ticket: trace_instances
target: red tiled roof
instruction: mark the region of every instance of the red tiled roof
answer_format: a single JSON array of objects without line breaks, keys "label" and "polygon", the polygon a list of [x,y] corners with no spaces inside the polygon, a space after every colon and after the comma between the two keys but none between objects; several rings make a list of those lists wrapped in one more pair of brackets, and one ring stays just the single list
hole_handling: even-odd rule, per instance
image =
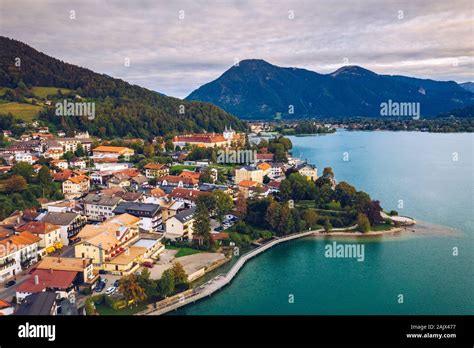
[{"label": "red tiled roof", "polygon": [[53,231],[58,229],[59,227],[53,224],[48,223],[39,221],[33,221],[21,226],[16,230],[19,231],[28,231],[34,234],[45,234]]},{"label": "red tiled roof", "polygon": [[258,183],[254,181],[250,180],[243,180],[238,183],[238,186],[245,187],[253,187],[258,186]]},{"label": "red tiled roof", "polygon": [[41,239],[33,234],[27,231],[23,231],[16,235],[12,235],[9,237],[0,241],[0,244],[4,245],[6,249],[6,255],[13,251],[13,249],[17,250],[40,241]]},{"label": "red tiled roof", "polygon": [[225,142],[226,140],[222,134],[205,133],[203,134],[199,134],[185,135],[175,136],[173,139],[174,142],[201,143],[210,143]]},{"label": "red tiled roof", "polygon": [[130,177],[135,177],[139,175],[140,174],[138,170],[139,169],[133,168],[129,168],[131,169],[126,169],[116,172],[116,174],[121,173],[119,174],[124,174]]},{"label": "red tiled roof", "polygon": [[256,155],[256,159],[259,160],[273,160],[273,154],[269,153],[257,153]]},{"label": "red tiled roof", "polygon": [[199,180],[201,173],[197,172],[194,172],[185,170],[179,174],[180,177],[184,177],[195,178],[193,179]]},{"label": "red tiled roof", "polygon": [[160,178],[159,181],[160,182],[166,181],[172,183],[176,183],[183,182],[183,184],[193,185],[198,183],[198,180],[197,180],[193,178],[176,176],[172,175],[167,175]]},{"label": "red tiled roof", "polygon": [[210,194],[211,193],[207,192],[196,190],[180,188],[174,188],[169,196],[176,199],[177,198],[187,199],[191,200],[195,200],[199,197],[202,196],[206,196]]},{"label": "red tiled roof", "polygon": [[73,174],[73,171],[69,169],[66,169],[62,171],[57,173],[54,173],[53,176],[53,180],[56,181],[65,181],[70,178]]},{"label": "red tiled roof", "polygon": [[79,175],[77,176],[71,177],[65,181],[67,181],[68,180],[76,184],[79,184],[84,181],[88,181],[90,179],[87,176],[83,175]]},{"label": "red tiled roof", "polygon": [[[42,291],[46,288],[52,288],[65,289],[69,287],[73,282],[78,272],[76,271],[51,270],[37,269],[31,275],[26,281],[20,284],[17,288],[18,292],[34,293]],[[36,274],[38,276],[39,280],[38,284],[35,284],[35,278]]]},{"label": "red tiled roof", "polygon": [[280,181],[273,180],[271,181],[267,184],[267,186],[275,188],[279,188],[281,183]]},{"label": "red tiled roof", "polygon": [[144,166],[144,169],[160,170],[164,170],[168,168],[169,167],[164,164],[154,163],[149,163]]}]

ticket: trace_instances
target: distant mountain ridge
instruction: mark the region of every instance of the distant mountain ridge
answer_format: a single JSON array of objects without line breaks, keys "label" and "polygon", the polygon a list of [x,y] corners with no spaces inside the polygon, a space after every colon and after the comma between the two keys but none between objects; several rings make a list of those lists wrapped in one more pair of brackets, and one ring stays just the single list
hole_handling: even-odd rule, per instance
[{"label": "distant mountain ridge", "polygon": [[[103,74],[99,74],[87,69],[66,63],[42,53],[19,41],[0,36],[0,87],[6,87],[19,92],[25,84],[27,88],[38,86],[70,89],[83,98],[94,101],[96,105],[96,119],[90,120],[79,117],[58,117],[54,115],[54,110],[50,107],[47,115],[42,115],[43,118],[68,130],[74,129],[87,130],[92,134],[107,137],[122,137],[126,136],[146,138],[158,135],[167,135],[184,132],[223,131],[226,126],[232,126],[233,129],[242,130],[246,127],[243,122],[227,112],[209,103],[185,101],[158,93]],[[16,66],[17,60],[21,66]]]},{"label": "distant mountain ridge", "polygon": [[464,82],[466,83],[461,83],[460,86],[469,91],[474,93],[474,82]]},{"label": "distant mountain ridge", "polygon": [[358,66],[345,66],[329,74],[322,74],[304,69],[279,67],[257,58],[243,61],[224,72],[219,78],[200,87],[191,93],[186,99],[210,102],[243,119],[271,119],[279,115],[284,118],[323,117],[346,117],[361,116],[376,117],[380,116],[380,104],[389,100],[401,103],[416,102],[420,103],[421,116],[432,117],[449,110],[462,108],[474,103],[474,95],[453,81],[445,82],[394,75],[381,75]]}]

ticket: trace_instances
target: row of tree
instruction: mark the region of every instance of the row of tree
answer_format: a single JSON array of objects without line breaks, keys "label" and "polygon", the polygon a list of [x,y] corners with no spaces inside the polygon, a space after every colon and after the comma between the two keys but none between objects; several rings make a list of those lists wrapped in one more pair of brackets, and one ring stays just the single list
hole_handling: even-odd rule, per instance
[{"label": "row of tree", "polygon": [[131,301],[138,302],[153,298],[161,299],[183,291],[189,288],[189,285],[187,275],[184,269],[180,263],[176,262],[172,267],[164,271],[160,279],[156,280],[150,278],[150,272],[147,268],[143,268],[140,275],[131,274],[120,279],[119,290],[124,296],[127,302]]}]

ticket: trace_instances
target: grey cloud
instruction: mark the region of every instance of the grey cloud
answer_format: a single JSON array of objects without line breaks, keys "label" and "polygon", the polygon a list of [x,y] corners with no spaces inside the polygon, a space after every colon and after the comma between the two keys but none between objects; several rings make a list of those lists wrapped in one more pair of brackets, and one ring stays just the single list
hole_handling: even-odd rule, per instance
[{"label": "grey cloud", "polygon": [[[445,80],[466,81],[472,79],[473,63],[473,4],[467,0],[378,1],[374,0],[344,1],[265,1],[261,0],[233,1],[116,1],[2,0],[0,16],[0,34],[20,40],[54,57],[170,95],[184,97],[197,87],[218,77],[238,59],[261,58],[275,65],[300,67],[323,73],[332,72],[343,64],[343,59],[348,58],[350,64],[357,64],[383,74],[400,74]],[[126,57],[130,57],[131,67],[125,67],[123,63]],[[69,19],[70,10],[76,11],[76,20]],[[184,11],[185,19],[178,19],[180,9]],[[295,18],[289,20],[289,11],[293,11]],[[399,11],[403,11],[403,19],[398,19]],[[460,63],[456,66],[452,64],[455,59]]]}]

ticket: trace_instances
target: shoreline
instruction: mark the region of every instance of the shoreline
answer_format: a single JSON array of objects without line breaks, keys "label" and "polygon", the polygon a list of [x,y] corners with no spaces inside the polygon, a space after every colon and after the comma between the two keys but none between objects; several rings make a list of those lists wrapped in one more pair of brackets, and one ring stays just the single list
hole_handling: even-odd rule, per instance
[{"label": "shoreline", "polygon": [[[371,231],[366,233],[358,232],[347,232],[347,230],[354,229],[358,226],[355,225],[348,228],[335,229],[331,232],[325,233],[324,229],[320,229],[311,231],[305,231],[281,237],[275,237],[270,241],[240,256],[236,262],[227,273],[218,275],[199,287],[191,289],[192,291],[186,294],[176,294],[172,301],[163,300],[164,302],[158,303],[154,306],[135,315],[162,315],[177,309],[204,299],[210,296],[217,291],[231,283],[233,279],[239,272],[242,267],[252,258],[262,253],[276,245],[296,239],[307,237],[332,237],[336,236],[351,237],[369,237],[387,235],[391,235],[407,229],[406,227],[416,224],[415,219],[407,218],[411,221],[405,226],[395,227],[385,231]],[[224,263],[212,269],[214,270],[220,268]]]}]

